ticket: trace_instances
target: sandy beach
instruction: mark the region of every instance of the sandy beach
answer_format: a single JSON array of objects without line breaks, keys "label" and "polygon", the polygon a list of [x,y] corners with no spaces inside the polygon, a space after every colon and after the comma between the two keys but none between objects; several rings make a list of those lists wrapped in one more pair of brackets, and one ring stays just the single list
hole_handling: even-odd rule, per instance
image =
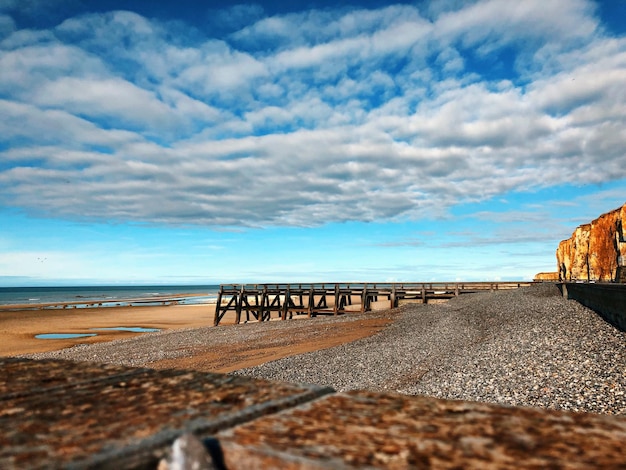
[{"label": "sandy beach", "polygon": [[[79,309],[34,309],[32,305],[27,309],[16,309],[8,307],[0,308],[0,356],[14,356],[23,354],[52,351],[71,347],[77,344],[91,344],[138,336],[146,333],[137,333],[114,330],[93,330],[97,328],[140,327],[164,330],[205,327],[213,324],[215,304],[203,305],[172,305],[129,307],[115,307]],[[67,339],[37,339],[35,335],[56,333],[85,334],[97,334],[96,336]],[[225,317],[224,324],[233,323],[234,319]]]},{"label": "sandy beach", "polygon": [[[80,345],[87,345],[155,335],[155,333],[138,333],[114,330],[96,330],[100,328],[135,327],[155,328],[164,333],[186,329],[213,328],[215,304],[175,305],[120,307],[96,307],[85,309],[44,309],[0,307],[0,356],[13,356],[58,351]],[[213,372],[227,372],[298,354],[336,346],[375,334],[391,322],[392,315],[383,314],[367,315],[353,313],[340,316],[341,321],[333,322],[333,328],[328,328],[328,321],[332,321],[332,316],[312,320],[311,324],[305,328],[290,331],[286,348],[281,334],[273,335],[270,329],[244,341],[231,341],[216,348],[212,342],[194,348],[193,353],[172,359],[167,359],[149,364],[155,368],[188,368]],[[97,334],[95,336],[66,339],[37,339],[36,335],[55,333],[84,334]],[[221,321],[218,329],[246,328],[244,324],[235,327],[234,312],[229,312]],[[272,324],[281,322],[273,319]],[[293,319],[284,323],[293,323]]]}]

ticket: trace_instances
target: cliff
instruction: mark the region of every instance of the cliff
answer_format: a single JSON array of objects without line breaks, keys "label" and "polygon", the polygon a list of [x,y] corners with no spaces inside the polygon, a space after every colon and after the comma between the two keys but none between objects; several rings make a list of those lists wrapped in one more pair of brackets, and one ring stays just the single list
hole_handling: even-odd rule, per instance
[{"label": "cliff", "polygon": [[535,275],[533,279],[534,282],[555,282],[559,280],[559,273],[557,272],[540,272]]},{"label": "cliff", "polygon": [[574,280],[616,282],[626,282],[626,203],[622,207],[603,214],[589,224],[584,224],[577,227],[570,238],[560,242],[556,254],[559,279],[566,281]]}]

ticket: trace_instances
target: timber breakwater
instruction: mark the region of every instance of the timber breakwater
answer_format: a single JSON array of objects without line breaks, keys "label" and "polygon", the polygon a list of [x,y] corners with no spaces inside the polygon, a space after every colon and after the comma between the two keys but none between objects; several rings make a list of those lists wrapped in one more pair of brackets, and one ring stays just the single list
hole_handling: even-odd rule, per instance
[{"label": "timber breakwater", "polygon": [[500,290],[514,289],[531,285],[531,282],[515,281],[513,282],[469,282],[413,283],[337,283],[295,284],[225,284],[220,286],[215,310],[214,323],[216,327],[229,311],[235,312],[235,323],[240,324],[243,314],[246,321],[270,321],[273,317],[282,319],[293,318],[293,314],[313,317],[322,314],[331,314],[335,315],[352,311],[366,312],[372,310],[373,305],[383,301],[382,308],[395,308],[404,303],[425,303],[436,300],[446,300],[464,294]]}]

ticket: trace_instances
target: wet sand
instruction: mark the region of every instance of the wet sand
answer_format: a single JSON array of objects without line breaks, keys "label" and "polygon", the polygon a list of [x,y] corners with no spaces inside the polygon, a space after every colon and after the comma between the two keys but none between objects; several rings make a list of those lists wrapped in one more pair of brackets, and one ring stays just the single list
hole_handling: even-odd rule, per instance
[{"label": "wet sand", "polygon": [[[274,321],[270,324],[227,325],[216,327],[223,329],[223,335],[230,339],[216,346],[211,340],[207,340],[206,344],[183,349],[179,357],[152,361],[144,365],[157,369],[190,369],[207,372],[226,373],[263,364],[267,362],[311,352],[335,347],[374,335],[392,323],[397,312],[387,310],[367,313],[351,313],[337,317],[325,316],[309,319],[302,317],[298,320]],[[251,335],[249,330],[255,330]]]},{"label": "wet sand", "polygon": [[[215,304],[204,304],[191,306],[175,305],[120,307],[97,307],[86,309],[62,309],[22,310],[0,309],[0,356],[15,356],[56,351],[83,344],[108,343],[115,340],[152,335],[149,333],[137,333],[111,330],[97,331],[93,328],[134,327],[157,328],[163,331],[213,328]],[[143,365],[158,368],[186,368],[215,372],[227,372],[298,354],[336,346],[375,334],[391,322],[393,315],[384,315],[385,308],[380,314],[366,316],[356,313],[340,316],[330,329],[327,320],[334,318],[326,316],[310,319],[308,325],[295,326],[307,317],[299,317],[283,322],[289,333],[278,333],[270,329],[262,329],[257,335],[244,341],[234,341],[216,346],[210,342],[201,347],[197,347],[174,359],[167,359]],[[35,335],[51,333],[97,334],[97,336],[68,339],[37,339]],[[246,325],[234,325],[234,312],[227,312],[217,328],[246,330]],[[278,319],[270,323],[283,323]]]},{"label": "wet sand", "polygon": [[[0,356],[15,356],[23,354],[52,351],[71,347],[77,344],[93,344],[146,334],[111,330],[95,332],[94,328],[134,327],[154,328],[165,330],[205,327],[213,324],[215,304],[185,306],[177,305],[90,308],[76,309],[41,309],[33,310],[31,305],[29,309],[17,310],[6,308],[0,309]],[[37,339],[35,335],[52,333],[97,334],[97,336],[68,339]],[[222,321],[227,324],[234,323],[234,318],[225,317]]]}]

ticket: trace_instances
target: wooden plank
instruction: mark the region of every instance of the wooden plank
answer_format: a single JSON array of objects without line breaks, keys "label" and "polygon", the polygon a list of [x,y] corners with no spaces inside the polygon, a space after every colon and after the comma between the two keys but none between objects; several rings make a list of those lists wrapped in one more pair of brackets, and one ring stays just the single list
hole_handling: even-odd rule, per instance
[{"label": "wooden plank", "polygon": [[242,286],[239,295],[236,296],[235,310],[236,314],[235,322],[236,324],[240,324],[241,318],[241,309],[242,303],[241,299],[243,296],[244,290],[244,286]]},{"label": "wooden plank", "polygon": [[223,293],[223,289],[221,285],[219,290],[215,308],[214,319],[214,326],[218,326],[220,319],[221,319],[219,315],[220,311],[221,303]]},{"label": "wooden plank", "polygon": [[367,309],[367,299],[368,301],[367,294],[367,284],[365,284],[363,288],[362,294],[361,297],[361,313],[364,313]]},{"label": "wooden plank", "polygon": [[314,317],[315,297],[315,290],[313,286],[312,285],[309,291],[308,306],[308,316],[310,319],[313,315]]},{"label": "wooden plank", "polygon": [[236,296],[232,296],[230,300],[226,306],[222,310],[220,307],[220,313],[217,320],[217,325],[220,322],[230,308],[231,304],[236,300]]},{"label": "wooden plank", "polygon": [[265,320],[269,321],[271,318],[271,312],[269,309],[269,302],[267,290],[267,286],[264,286],[261,296],[261,305],[260,312],[261,312],[257,321],[261,322]]}]

